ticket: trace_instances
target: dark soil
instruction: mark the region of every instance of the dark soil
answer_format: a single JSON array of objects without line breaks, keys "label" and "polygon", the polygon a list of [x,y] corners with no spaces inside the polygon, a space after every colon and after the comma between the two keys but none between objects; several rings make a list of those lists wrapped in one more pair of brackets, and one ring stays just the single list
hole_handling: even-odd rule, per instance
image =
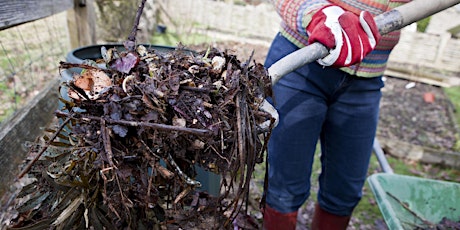
[{"label": "dark soil", "polygon": [[[398,140],[417,145],[442,150],[449,150],[453,151],[456,143],[457,127],[453,115],[455,108],[445,94],[442,88],[421,83],[415,83],[402,79],[386,77],[385,86],[382,91],[383,95],[381,102],[381,108],[378,132],[379,137]],[[430,94],[434,96],[434,101],[429,101]]]}]

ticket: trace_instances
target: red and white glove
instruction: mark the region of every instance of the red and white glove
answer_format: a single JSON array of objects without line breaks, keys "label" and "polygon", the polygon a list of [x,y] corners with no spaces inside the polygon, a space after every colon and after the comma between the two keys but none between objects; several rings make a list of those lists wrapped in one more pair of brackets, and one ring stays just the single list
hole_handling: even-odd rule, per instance
[{"label": "red and white glove", "polygon": [[321,65],[328,66],[343,67],[355,64],[363,60],[365,56],[373,50],[381,37],[375,22],[371,14],[366,11],[362,11],[359,16],[351,12],[343,10],[340,6],[331,5],[323,8],[313,15],[312,19],[307,28],[309,35],[309,43],[319,42],[330,49],[330,54],[318,61]]}]

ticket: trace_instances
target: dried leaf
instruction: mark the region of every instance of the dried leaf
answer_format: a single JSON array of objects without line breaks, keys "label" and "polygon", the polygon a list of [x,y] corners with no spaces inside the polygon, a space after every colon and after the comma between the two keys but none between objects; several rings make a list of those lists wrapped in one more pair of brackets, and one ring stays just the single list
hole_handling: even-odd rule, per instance
[{"label": "dried leaf", "polygon": [[196,139],[191,143],[193,144],[189,147],[194,150],[199,150],[204,149],[205,145],[206,144],[202,141],[198,139]]},{"label": "dried leaf", "polygon": [[177,91],[179,90],[180,84],[180,79],[179,75],[173,75],[169,77],[169,84],[170,88],[174,93],[178,93]]},{"label": "dried leaf", "polygon": [[176,117],[174,117],[172,123],[173,121],[173,125],[175,126],[182,127],[186,127],[186,120],[182,118]]},{"label": "dried leaf", "polygon": [[77,208],[82,204],[84,199],[83,194],[75,199],[68,205],[66,209],[62,211],[62,212],[58,217],[52,224],[54,226],[56,226],[62,224],[66,219],[70,217]]},{"label": "dried leaf", "polygon": [[26,226],[22,227],[15,228],[11,228],[11,229],[22,230],[38,230],[49,229],[50,226],[53,221],[51,218],[45,218],[41,220]]},{"label": "dried leaf", "polygon": [[182,199],[190,193],[191,189],[190,187],[186,187],[180,194],[179,192],[179,195],[175,198],[174,203],[175,204],[179,203]]},{"label": "dried leaf", "polygon": [[[18,198],[22,198],[27,195],[32,194],[37,191],[37,184],[35,183],[31,183],[26,185],[21,189],[21,190],[16,197]],[[33,180],[36,181],[36,179]]]},{"label": "dried leaf", "polygon": [[174,173],[164,167],[159,164],[155,164],[156,168],[162,177],[169,180],[173,178],[174,177]]},{"label": "dried leaf", "polygon": [[218,56],[216,56],[212,58],[212,62],[213,71],[217,73],[221,73],[223,68],[226,63],[226,61],[224,57]]},{"label": "dried leaf", "polygon": [[[90,91],[93,87],[94,83],[91,75],[89,74],[85,74],[81,75],[74,75],[74,84],[81,89],[86,91]],[[90,71],[86,71],[83,73],[87,73]]]},{"label": "dried leaf", "polygon": [[122,137],[126,137],[126,136],[128,133],[128,128],[124,126],[118,125],[114,125],[112,128],[113,132],[119,136]]},{"label": "dried leaf", "polygon": [[[73,84],[85,92],[86,96],[93,100],[97,99],[104,90],[112,85],[112,81],[110,77],[101,70],[88,69],[83,71],[81,75],[74,75]],[[68,93],[70,98],[79,99],[81,95],[74,90],[69,89]]]},{"label": "dried leaf", "polygon": [[23,212],[28,211],[37,207],[42,204],[43,201],[47,199],[50,194],[50,192],[43,193],[43,194],[38,192],[31,198],[29,200],[19,207],[17,209],[18,212]]},{"label": "dried leaf", "polygon": [[110,65],[111,68],[120,72],[128,74],[131,70],[133,68],[134,68],[139,61],[139,56],[135,53],[132,52],[128,52],[126,55],[115,60]]}]

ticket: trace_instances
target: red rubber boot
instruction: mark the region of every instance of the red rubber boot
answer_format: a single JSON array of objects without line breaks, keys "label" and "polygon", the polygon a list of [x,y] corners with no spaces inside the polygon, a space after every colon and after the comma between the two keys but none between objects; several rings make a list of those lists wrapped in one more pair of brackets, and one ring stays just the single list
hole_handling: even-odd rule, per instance
[{"label": "red rubber boot", "polygon": [[297,211],[288,213],[282,213],[266,205],[264,209],[263,229],[266,230],[295,230],[297,221]]},{"label": "red rubber boot", "polygon": [[311,227],[312,230],[346,230],[347,227],[350,219],[350,216],[338,216],[325,211],[317,204],[315,206],[315,210],[312,222]]}]

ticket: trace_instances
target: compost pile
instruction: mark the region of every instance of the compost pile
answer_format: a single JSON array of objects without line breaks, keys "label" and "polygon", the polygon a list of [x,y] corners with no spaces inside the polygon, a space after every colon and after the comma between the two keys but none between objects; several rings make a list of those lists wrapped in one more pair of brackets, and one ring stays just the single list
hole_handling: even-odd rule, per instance
[{"label": "compost pile", "polygon": [[[86,60],[83,64],[60,63],[61,69],[82,68],[81,73],[74,75],[72,80],[64,84],[71,100],[60,98],[66,108],[55,112],[61,125],[47,130],[47,134],[32,149],[22,175],[35,181],[24,187],[15,200],[17,214],[10,227],[26,229],[49,228],[50,225],[58,229],[90,228],[99,229],[129,229],[176,228],[191,229],[230,228],[234,219],[243,213],[249,189],[249,184],[255,164],[262,161],[265,139],[270,135],[273,117],[260,108],[264,98],[270,95],[270,80],[263,66],[249,59],[242,63],[236,56],[211,48],[201,52],[192,52],[183,47],[164,53],[139,45],[134,48],[127,46],[125,52],[114,48],[101,50],[103,60]],[[213,196],[199,189],[200,181],[195,180],[197,166],[221,175],[220,195]]]}]

